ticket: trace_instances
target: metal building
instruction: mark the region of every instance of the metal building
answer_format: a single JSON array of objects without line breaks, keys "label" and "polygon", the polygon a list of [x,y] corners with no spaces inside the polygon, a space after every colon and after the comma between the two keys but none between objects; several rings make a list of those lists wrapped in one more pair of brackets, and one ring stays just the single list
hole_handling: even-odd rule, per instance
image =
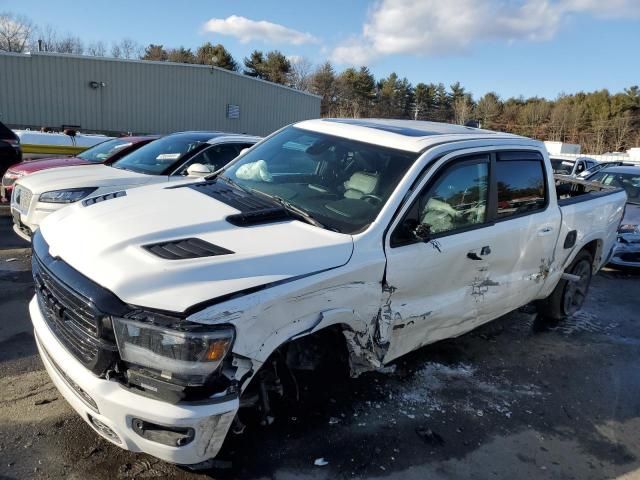
[{"label": "metal building", "polygon": [[0,53],[0,120],[13,127],[48,127],[75,126],[82,130],[109,133],[165,133],[184,130],[212,130],[265,135],[289,123],[320,116],[320,97],[230,71],[207,66],[46,53],[15,54],[11,53]]}]

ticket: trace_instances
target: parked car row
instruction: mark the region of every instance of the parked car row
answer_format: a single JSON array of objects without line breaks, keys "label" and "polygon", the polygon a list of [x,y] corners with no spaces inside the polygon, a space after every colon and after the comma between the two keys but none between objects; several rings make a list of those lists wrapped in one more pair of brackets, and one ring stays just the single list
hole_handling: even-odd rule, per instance
[{"label": "parked car row", "polygon": [[624,216],[619,229],[618,242],[610,262],[613,266],[622,267],[640,268],[640,166],[613,166],[604,168],[591,175],[586,179],[608,186],[613,186],[624,189],[627,195],[627,202]]},{"label": "parked car row", "polygon": [[102,163],[110,164],[147,143],[158,138],[158,136],[146,136],[142,137],[124,137],[105,141],[74,156],[69,156],[45,158],[37,160],[25,161],[11,165],[4,174],[0,188],[0,196],[2,200],[9,200],[16,180],[28,174],[43,170],[66,166],[76,166]]},{"label": "parked car row", "polygon": [[535,305],[545,318],[561,320],[579,311],[587,295],[591,278],[613,255],[627,196],[621,185],[603,178],[599,184],[555,175],[543,144],[526,138],[468,127],[415,121],[325,119],[304,121],[281,129],[265,139],[212,132],[182,132],[155,139],[115,161],[50,169],[16,179],[11,204],[18,234],[32,238],[35,296],[29,307],[39,352],[50,377],[67,401],[97,433],[118,446],[180,464],[198,466],[217,455],[229,430],[243,431],[242,408],[258,407],[266,424],[273,401],[288,394],[294,398],[298,371],[322,369],[336,375],[341,365],[354,376],[382,366],[422,346],[462,334],[524,305]]},{"label": "parked car row", "polygon": [[[224,166],[244,149],[256,143],[260,138],[251,136],[216,132],[182,132],[161,137],[126,137],[109,140],[68,159],[44,159],[22,163],[11,167],[3,178],[3,189],[14,191],[11,197],[11,211],[13,216],[15,233],[30,241],[33,233],[47,216],[65,206],[91,196],[98,196],[151,183],[159,183],[206,175]],[[24,175],[37,170],[37,174]]]}]

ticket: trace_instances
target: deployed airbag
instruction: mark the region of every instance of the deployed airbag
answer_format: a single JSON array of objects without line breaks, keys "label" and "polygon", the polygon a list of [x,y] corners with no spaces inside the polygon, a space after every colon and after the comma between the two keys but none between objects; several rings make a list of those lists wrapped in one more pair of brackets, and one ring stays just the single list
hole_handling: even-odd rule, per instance
[{"label": "deployed airbag", "polygon": [[240,166],[237,170],[235,174],[238,179],[255,181],[272,182],[273,178],[268,169],[266,162],[263,160],[258,160],[258,161],[245,164]]}]

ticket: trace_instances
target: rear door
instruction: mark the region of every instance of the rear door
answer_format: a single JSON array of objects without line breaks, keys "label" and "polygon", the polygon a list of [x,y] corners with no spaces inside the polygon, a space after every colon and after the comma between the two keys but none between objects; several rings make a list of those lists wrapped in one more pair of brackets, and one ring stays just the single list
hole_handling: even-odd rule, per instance
[{"label": "rear door", "polygon": [[488,292],[478,314],[486,321],[525,305],[535,298],[542,287],[549,272],[560,228],[561,214],[556,205],[550,202],[548,172],[542,155],[535,150],[517,151],[499,151],[491,155],[496,188],[491,192],[495,196],[494,209],[490,214],[493,221],[491,246],[493,250],[490,267],[493,277],[502,284],[499,291],[493,290]]}]

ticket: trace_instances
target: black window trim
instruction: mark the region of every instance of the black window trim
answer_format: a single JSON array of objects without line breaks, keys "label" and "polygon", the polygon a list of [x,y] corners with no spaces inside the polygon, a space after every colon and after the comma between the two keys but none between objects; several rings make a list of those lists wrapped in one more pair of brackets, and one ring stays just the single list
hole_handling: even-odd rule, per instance
[{"label": "black window trim", "polygon": [[[497,179],[494,178],[491,185],[491,189],[495,198],[494,209],[490,214],[494,222],[498,223],[540,213],[546,212],[550,204],[550,196],[548,174],[544,158],[537,150],[503,150],[491,153],[495,163],[499,162],[520,161],[539,161],[542,169],[544,185],[545,204],[542,208],[532,211],[527,211],[514,215],[498,218],[497,213]],[[526,153],[536,158],[521,158],[499,159],[500,155],[508,154],[519,155]],[[498,169],[494,168],[494,172]]]},{"label": "black window trim", "polygon": [[[431,190],[440,177],[447,171],[453,163],[480,163],[468,157],[474,157],[487,156],[489,165],[489,187],[486,217],[485,222],[466,227],[435,234],[431,237],[433,240],[482,228],[489,227],[501,222],[512,220],[527,216],[546,212],[550,205],[550,193],[547,166],[543,156],[538,150],[531,148],[507,148],[509,149],[489,150],[465,153],[458,156],[453,156],[437,168],[434,174],[427,182],[410,204],[403,215],[399,217],[401,211],[404,205],[404,201],[401,203],[385,231],[385,237],[389,234],[389,248],[397,248],[424,242],[418,239],[399,242],[393,242],[394,231],[399,228],[419,197],[421,192],[427,189]],[[526,211],[522,213],[501,218],[497,218],[497,185],[496,172],[497,162],[521,161],[524,160],[536,160],[540,162],[544,179],[545,197],[544,207],[534,211]],[[445,154],[436,158],[427,166],[423,170],[413,183],[407,193],[406,200],[412,195],[424,177]],[[526,154],[536,158],[525,158],[497,159],[502,154]],[[397,218],[400,218],[392,232],[391,227]]]}]

